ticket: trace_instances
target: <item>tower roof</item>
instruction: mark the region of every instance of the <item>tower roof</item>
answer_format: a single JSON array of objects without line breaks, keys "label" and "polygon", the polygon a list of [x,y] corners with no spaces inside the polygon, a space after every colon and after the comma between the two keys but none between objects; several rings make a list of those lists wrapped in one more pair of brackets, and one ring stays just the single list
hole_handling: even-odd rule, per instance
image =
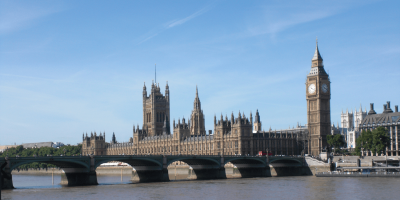
[{"label": "tower roof", "polygon": [[196,84],[196,94],[194,102],[194,110],[201,110],[201,105],[198,95],[198,88]]},{"label": "tower roof", "polygon": [[314,55],[312,59],[313,60],[323,60],[320,54],[318,47],[318,38],[316,41],[316,47]]}]

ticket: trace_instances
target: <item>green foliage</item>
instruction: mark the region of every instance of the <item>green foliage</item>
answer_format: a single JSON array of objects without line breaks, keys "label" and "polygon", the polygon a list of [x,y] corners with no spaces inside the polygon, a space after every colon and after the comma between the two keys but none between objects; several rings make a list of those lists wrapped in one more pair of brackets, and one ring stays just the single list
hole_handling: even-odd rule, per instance
[{"label": "green foliage", "polygon": [[[24,149],[22,145],[21,145],[14,148],[10,148],[2,153],[0,157],[17,157],[15,156],[24,157],[30,157],[35,156],[35,155],[40,157],[49,156],[57,156],[64,155],[64,148],[65,150],[65,156],[71,156],[75,155],[76,156],[80,154],[81,152],[81,145],[75,146],[63,146],[59,148],[46,147],[34,148],[30,148]],[[56,167],[55,165],[44,163],[39,163],[36,162],[32,163],[19,166],[20,169],[33,168],[41,168]]]},{"label": "green foliage", "polygon": [[373,152],[376,153],[385,152],[386,148],[389,144],[390,140],[390,138],[387,134],[387,129],[386,129],[383,127],[379,127],[372,131],[373,135]]},{"label": "green foliage", "polygon": [[335,152],[339,147],[341,147],[345,146],[345,143],[346,145],[343,135],[339,134],[334,134],[336,135],[327,135],[327,141],[328,145],[335,148]]},{"label": "green foliage", "polygon": [[387,131],[388,130],[383,127],[378,127],[372,131],[368,130],[368,131],[363,130],[360,136],[357,138],[356,143],[356,153],[359,157],[361,154],[361,149],[362,147],[364,151],[371,151],[375,154],[378,153],[378,155],[381,151],[385,152],[386,148],[389,144],[390,139],[388,135],[387,136]]}]

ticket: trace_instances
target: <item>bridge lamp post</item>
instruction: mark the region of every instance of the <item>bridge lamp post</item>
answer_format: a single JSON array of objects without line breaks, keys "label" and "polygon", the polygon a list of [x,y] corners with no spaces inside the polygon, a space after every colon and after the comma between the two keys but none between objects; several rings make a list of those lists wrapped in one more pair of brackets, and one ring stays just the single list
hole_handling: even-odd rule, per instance
[{"label": "bridge lamp post", "polygon": [[65,157],[66,151],[65,147],[63,150],[64,151],[64,155]]}]

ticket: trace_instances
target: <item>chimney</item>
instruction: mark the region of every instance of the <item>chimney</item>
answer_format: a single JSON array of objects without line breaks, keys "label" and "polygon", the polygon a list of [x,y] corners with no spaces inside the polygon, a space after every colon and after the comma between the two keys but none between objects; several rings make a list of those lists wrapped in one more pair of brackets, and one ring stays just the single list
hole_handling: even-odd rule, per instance
[{"label": "chimney", "polygon": [[374,103],[370,103],[370,112],[369,110],[368,115],[376,114],[376,112],[374,110]]},{"label": "chimney", "polygon": [[395,111],[397,114],[398,110],[398,105],[396,105],[395,107]]},{"label": "chimney", "polygon": [[393,113],[392,109],[390,107],[390,101],[387,101],[387,107],[386,112],[389,113]]}]

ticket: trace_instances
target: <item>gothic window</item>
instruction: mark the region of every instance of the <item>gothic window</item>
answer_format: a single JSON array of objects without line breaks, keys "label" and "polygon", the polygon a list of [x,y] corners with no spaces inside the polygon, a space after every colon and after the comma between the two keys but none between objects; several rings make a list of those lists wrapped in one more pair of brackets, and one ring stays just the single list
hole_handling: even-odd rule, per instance
[{"label": "gothic window", "polygon": [[218,142],[217,145],[217,149],[220,149],[220,142]]}]

